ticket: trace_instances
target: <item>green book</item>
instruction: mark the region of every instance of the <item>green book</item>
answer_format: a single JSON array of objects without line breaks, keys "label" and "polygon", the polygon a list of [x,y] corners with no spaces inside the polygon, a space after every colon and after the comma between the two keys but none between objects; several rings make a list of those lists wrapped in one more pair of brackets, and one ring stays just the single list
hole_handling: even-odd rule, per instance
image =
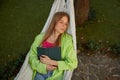
[{"label": "green book", "polygon": [[52,59],[55,60],[59,61],[57,60],[61,60],[61,47],[51,47],[49,48],[37,47],[38,58],[42,55],[46,55]]}]

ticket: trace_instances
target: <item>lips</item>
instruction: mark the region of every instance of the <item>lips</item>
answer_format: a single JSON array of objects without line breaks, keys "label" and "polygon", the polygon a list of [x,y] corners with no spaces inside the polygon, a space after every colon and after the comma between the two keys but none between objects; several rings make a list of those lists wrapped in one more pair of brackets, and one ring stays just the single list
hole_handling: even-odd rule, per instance
[{"label": "lips", "polygon": [[64,29],[60,29],[63,31],[64,31]]}]

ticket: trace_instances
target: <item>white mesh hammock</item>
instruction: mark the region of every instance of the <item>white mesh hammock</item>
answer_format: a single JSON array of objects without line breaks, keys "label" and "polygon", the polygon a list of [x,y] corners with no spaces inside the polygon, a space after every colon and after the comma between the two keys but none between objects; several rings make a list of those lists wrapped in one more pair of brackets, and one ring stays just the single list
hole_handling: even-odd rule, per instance
[{"label": "white mesh hammock", "polygon": [[[47,30],[48,26],[49,25],[54,14],[55,13],[61,11],[67,12],[69,14],[70,18],[70,22],[69,27],[67,31],[68,33],[72,35],[73,39],[74,47],[76,52],[77,47],[76,49],[76,37],[75,22],[74,11],[73,0],[65,0],[67,1],[63,0],[54,0],[54,2],[51,9],[49,16],[46,22],[44,27],[43,28],[42,32],[45,32]],[[24,62],[18,74],[17,75],[14,79],[15,80],[32,80],[32,76],[33,72],[31,68],[29,62],[28,64],[29,56],[29,52],[28,52]],[[66,70],[65,72],[64,70],[64,79],[62,80],[71,80],[72,75],[73,71]]]}]

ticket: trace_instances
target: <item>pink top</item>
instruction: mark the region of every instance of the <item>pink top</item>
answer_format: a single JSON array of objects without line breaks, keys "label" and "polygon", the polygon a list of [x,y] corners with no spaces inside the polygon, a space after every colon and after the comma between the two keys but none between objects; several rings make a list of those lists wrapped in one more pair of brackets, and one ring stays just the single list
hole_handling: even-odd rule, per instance
[{"label": "pink top", "polygon": [[42,47],[46,47],[46,48],[50,47],[54,47],[55,45],[55,44],[45,41],[42,43]]}]

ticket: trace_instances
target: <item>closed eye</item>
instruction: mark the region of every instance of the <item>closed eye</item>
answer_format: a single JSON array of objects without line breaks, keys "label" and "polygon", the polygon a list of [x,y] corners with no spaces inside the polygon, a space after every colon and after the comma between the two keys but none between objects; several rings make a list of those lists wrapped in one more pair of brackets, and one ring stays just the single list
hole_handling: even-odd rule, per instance
[{"label": "closed eye", "polygon": [[63,24],[63,21],[59,21],[59,23]]}]

